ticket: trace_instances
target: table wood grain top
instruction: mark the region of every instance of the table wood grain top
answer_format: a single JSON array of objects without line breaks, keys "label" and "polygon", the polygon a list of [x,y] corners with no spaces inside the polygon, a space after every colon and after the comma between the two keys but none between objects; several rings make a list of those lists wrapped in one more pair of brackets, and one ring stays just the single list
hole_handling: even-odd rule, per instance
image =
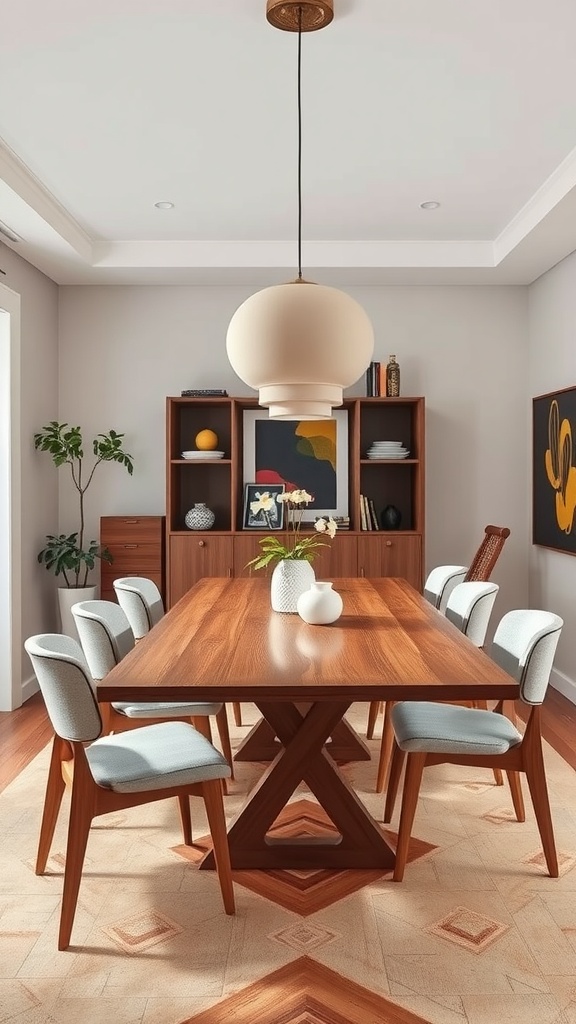
[{"label": "table wood grain top", "polygon": [[518,695],[518,685],[402,578],[355,578],[334,580],[334,587],[343,597],[343,614],[337,622],[326,626],[310,626],[297,615],[272,612],[270,605],[270,581],[264,578],[206,578],[198,582],[105,678],[98,686],[99,701],[125,700],[308,701],[342,699],[361,701],[376,699],[402,700],[513,699]]}]

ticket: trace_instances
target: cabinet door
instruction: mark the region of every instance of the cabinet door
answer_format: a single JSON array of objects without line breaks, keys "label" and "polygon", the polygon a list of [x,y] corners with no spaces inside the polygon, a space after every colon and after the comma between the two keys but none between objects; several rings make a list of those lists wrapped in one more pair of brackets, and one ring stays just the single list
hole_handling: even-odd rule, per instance
[{"label": "cabinet door", "polygon": [[175,604],[200,578],[211,577],[233,576],[233,539],[227,536],[203,534],[194,536],[174,536],[170,538],[169,563],[169,607]]},{"label": "cabinet door", "polygon": [[317,549],[317,554],[312,564],[317,579],[329,578],[356,577],[358,572],[357,536],[347,535],[343,532],[338,532],[332,541],[326,540],[328,546]]},{"label": "cabinet door", "polygon": [[[261,549],[258,542],[264,534],[255,533],[251,534],[248,530],[245,534],[234,536],[234,577],[247,577],[251,575],[250,569],[245,567],[248,562],[261,553]],[[267,574],[265,570],[258,570],[255,574],[258,576]],[[273,565],[267,571],[268,576],[272,573]],[[279,539],[283,542],[283,535],[278,534]]]},{"label": "cabinet door", "polygon": [[395,535],[391,537],[390,533],[358,538],[358,571],[360,576],[371,577],[391,576],[404,578],[420,592],[422,586],[421,551],[421,539],[419,535]]}]

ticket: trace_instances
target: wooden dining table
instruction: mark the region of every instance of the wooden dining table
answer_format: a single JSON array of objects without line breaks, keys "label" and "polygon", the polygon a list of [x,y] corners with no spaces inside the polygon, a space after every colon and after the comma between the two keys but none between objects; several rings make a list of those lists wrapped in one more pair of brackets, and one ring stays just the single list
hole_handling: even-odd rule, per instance
[{"label": "wooden dining table", "polygon": [[[261,578],[206,578],[199,581],[97,686],[98,701],[249,701],[255,703],[278,742],[278,750],[228,829],[231,858],[234,869],[382,868],[394,865],[394,852],[383,831],[346,780],[331,752],[331,743],[352,703],[376,700],[515,700],[519,685],[404,580],[396,578],[347,578],[333,581],[343,600],[343,614],[333,625],[311,626],[295,615],[271,611],[268,580]],[[309,788],[338,830],[321,837],[272,837],[268,831],[302,781]],[[215,867],[211,853],[202,863],[203,868]]]}]

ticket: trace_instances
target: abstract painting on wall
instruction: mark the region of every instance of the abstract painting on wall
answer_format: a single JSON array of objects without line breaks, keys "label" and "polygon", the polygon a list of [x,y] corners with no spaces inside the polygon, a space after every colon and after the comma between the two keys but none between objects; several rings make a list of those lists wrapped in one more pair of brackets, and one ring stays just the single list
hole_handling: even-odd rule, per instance
[{"label": "abstract painting on wall", "polygon": [[536,397],[533,401],[533,543],[576,555],[576,386],[563,390]]},{"label": "abstract painting on wall", "polygon": [[285,490],[304,489],[315,498],[303,517],[311,522],[320,515],[346,516],[348,512],[348,415],[346,411],[336,411],[331,419],[311,421],[270,421],[267,411],[251,411],[244,412],[244,481],[255,481],[259,484],[284,484]]}]

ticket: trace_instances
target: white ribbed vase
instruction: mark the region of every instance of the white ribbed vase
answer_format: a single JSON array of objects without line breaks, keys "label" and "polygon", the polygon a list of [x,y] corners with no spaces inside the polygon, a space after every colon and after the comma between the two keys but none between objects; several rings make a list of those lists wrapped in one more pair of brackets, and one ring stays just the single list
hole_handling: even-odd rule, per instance
[{"label": "white ribbed vase", "polygon": [[278,562],[271,577],[271,606],[274,611],[286,613],[296,613],[298,598],[309,589],[315,578],[314,570],[307,560],[286,559]]},{"label": "white ribbed vase", "polygon": [[341,596],[332,589],[333,582],[321,581],[311,583],[311,588],[300,596],[297,603],[297,612],[304,621],[310,624],[327,624],[336,621],[342,613],[343,603]]}]

